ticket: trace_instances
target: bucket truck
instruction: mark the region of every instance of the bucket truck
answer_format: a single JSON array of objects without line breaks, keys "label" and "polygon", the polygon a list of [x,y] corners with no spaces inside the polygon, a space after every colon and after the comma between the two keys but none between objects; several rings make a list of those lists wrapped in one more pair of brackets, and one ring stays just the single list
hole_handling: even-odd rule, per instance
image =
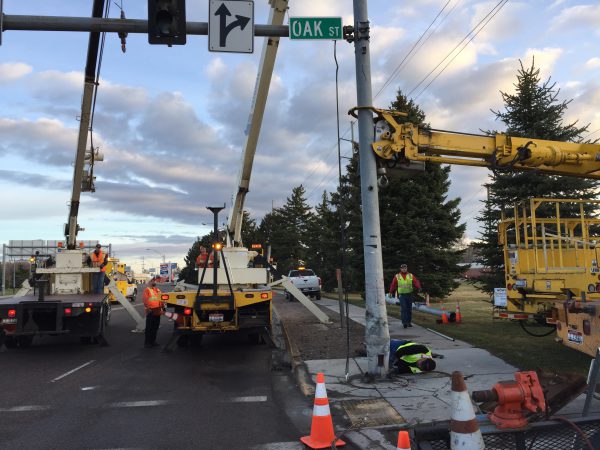
[{"label": "bucket truck", "polygon": [[[252,261],[258,253],[243,246],[241,235],[244,201],[249,188],[253,162],[279,43],[279,37],[265,38],[247,130],[247,139],[242,155],[242,161],[235,198],[229,215],[228,230],[225,246],[220,239],[218,229],[218,212],[224,208],[208,207],[214,214],[214,235],[211,253],[214,267],[198,267],[198,289],[189,286],[182,290],[163,294],[162,298],[170,309],[178,314],[174,335],[179,346],[185,346],[191,341],[199,342],[203,334],[236,331],[244,331],[253,340],[258,340],[261,333],[270,331],[272,291],[268,285],[268,269],[263,267],[252,267]],[[287,8],[288,0],[269,0],[271,8],[268,25],[282,25]]]},{"label": "bucket truck", "polygon": [[[31,288],[17,296],[0,299],[0,347],[3,343],[8,348],[27,347],[32,343],[34,336],[53,335],[69,335],[79,337],[84,344],[95,340],[101,344],[106,343],[103,333],[109,322],[111,309],[108,296],[102,292],[94,294],[92,288],[92,276],[102,270],[98,267],[88,267],[85,262],[83,242],[77,242],[77,233],[82,230],[77,220],[82,192],[94,192],[94,164],[103,159],[102,154],[91,146],[87,147],[91,121],[93,101],[97,87],[96,71],[100,38],[100,32],[91,32],[89,37],[76,156],[74,166],[71,200],[67,222],[64,229],[65,243],[60,242],[54,263],[49,268],[44,260],[32,263]],[[112,281],[111,291],[132,313],[137,314],[139,327],[143,320],[116,288]],[[102,18],[105,0],[93,0],[92,17]]]},{"label": "bucket truck", "polygon": [[[519,321],[523,327],[526,320],[534,320],[556,327],[557,341],[573,349],[595,356],[600,344],[600,264],[600,236],[597,231],[600,220],[593,214],[587,214],[585,205],[594,205],[597,212],[600,201],[576,199],[551,199],[533,198],[516,205],[512,210],[503,214],[499,226],[499,242],[503,247],[504,256],[505,286],[495,290],[495,317],[503,319]],[[403,113],[369,107],[351,109],[350,114],[355,115],[357,109],[365,108],[375,112],[376,137],[371,147],[377,158],[380,183],[385,185],[388,173],[396,173],[428,162],[484,167],[501,171],[533,171],[550,175],[560,175],[594,179],[600,179],[600,144],[573,143],[507,136],[503,134],[485,136],[421,128],[411,123],[403,122]]]}]

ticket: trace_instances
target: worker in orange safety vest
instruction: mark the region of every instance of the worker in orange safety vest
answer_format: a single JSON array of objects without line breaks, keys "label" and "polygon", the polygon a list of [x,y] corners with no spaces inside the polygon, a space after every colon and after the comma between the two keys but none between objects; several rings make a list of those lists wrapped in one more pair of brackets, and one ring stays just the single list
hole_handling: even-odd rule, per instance
[{"label": "worker in orange safety vest", "polygon": [[[199,249],[200,253],[196,259],[196,267],[199,268],[204,268],[205,266],[208,268],[212,268],[214,263],[214,254],[209,254],[207,251],[206,247],[202,246],[201,245]],[[208,266],[207,264],[208,261]]]},{"label": "worker in orange safety vest", "polygon": [[145,348],[151,348],[157,346],[156,339],[157,333],[160,323],[160,318],[164,311],[164,305],[161,299],[161,291],[156,285],[156,279],[152,278],[149,284],[144,291],[143,296],[143,301],[145,309],[146,318],[145,337]]},{"label": "worker in orange safety vest", "polygon": [[104,281],[108,255],[104,254],[101,246],[98,242],[95,247],[95,249],[90,255],[92,267],[96,267],[100,268],[100,272],[93,273],[92,290],[92,294],[100,294],[104,293]]}]

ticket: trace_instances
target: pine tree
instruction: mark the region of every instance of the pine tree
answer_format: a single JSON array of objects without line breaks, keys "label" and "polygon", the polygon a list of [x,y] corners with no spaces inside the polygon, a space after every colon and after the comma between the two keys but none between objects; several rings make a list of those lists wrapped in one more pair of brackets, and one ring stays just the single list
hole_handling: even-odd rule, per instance
[{"label": "pine tree", "polygon": [[200,246],[203,246],[210,250],[213,238],[213,233],[209,233],[201,238],[200,237],[193,243],[184,259],[185,265],[182,269],[179,276],[179,280],[183,280],[187,283],[192,284],[198,284],[198,273],[195,266],[196,259],[200,252]]},{"label": "pine tree", "polygon": [[[476,218],[482,225],[481,242],[475,244],[479,255],[478,261],[488,269],[482,280],[482,289],[491,293],[494,288],[504,286],[504,268],[503,255],[498,243],[497,229],[501,210],[512,207],[516,202],[534,197],[581,198],[593,198],[599,184],[595,181],[569,177],[529,172],[496,172],[492,174],[490,182],[485,185],[488,189],[489,197],[484,203],[486,209]],[[589,126],[578,127],[576,122],[564,125],[563,118],[570,101],[558,101],[559,91],[550,78],[542,84],[539,71],[534,62],[526,69],[521,62],[517,77],[515,94],[501,93],[504,104],[504,111],[492,111],[498,119],[506,125],[506,135],[561,141],[581,142],[583,134]],[[560,211],[566,216],[568,211]]]},{"label": "pine tree", "polygon": [[275,209],[264,217],[259,227],[259,231],[264,238],[272,248],[272,255],[276,262],[280,273],[285,274],[292,268],[296,266],[301,262],[307,262],[309,238],[308,233],[313,217],[311,207],[307,205],[304,187],[301,185],[292,189],[292,195],[286,199],[286,203],[280,208]]},{"label": "pine tree", "polygon": [[[449,179],[450,167],[426,162],[424,171],[413,174],[409,177],[403,176],[392,177],[388,186],[380,190],[380,210],[384,268],[384,278],[389,284],[403,262],[408,264],[410,272],[414,273],[422,282],[424,289],[434,297],[446,297],[457,285],[455,280],[463,270],[458,264],[463,252],[457,248],[463,236],[466,226],[460,223],[459,199],[447,200],[446,196],[450,185]],[[410,122],[422,128],[430,128],[425,121],[425,113],[399,90],[396,98],[391,105],[391,109],[407,113],[406,122]]]},{"label": "pine tree", "polygon": [[339,268],[340,254],[339,217],[335,211],[331,209],[331,205],[327,193],[324,191],[320,205],[316,206],[313,220],[310,223],[308,228],[307,253],[307,266],[315,270],[322,281],[322,288],[327,291],[332,291],[337,286],[336,273],[336,269]]}]

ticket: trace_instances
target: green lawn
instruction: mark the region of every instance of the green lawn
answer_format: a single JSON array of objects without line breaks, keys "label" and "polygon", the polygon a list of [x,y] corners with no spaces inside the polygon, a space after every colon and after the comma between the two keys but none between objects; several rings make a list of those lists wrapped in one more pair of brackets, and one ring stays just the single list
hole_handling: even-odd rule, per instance
[{"label": "green lawn", "polygon": [[[492,307],[489,297],[468,283],[463,283],[444,303],[447,311],[455,311],[457,302],[460,302],[460,308],[463,321],[459,324],[449,324],[445,325],[435,323],[439,316],[413,311],[413,323],[429,328],[487,350],[509,363],[523,370],[532,370],[539,368],[559,372],[576,372],[587,376],[591,357],[563,346],[554,341],[554,334],[543,338],[533,337],[525,333],[517,323],[492,319]],[[400,318],[399,307],[386,304],[389,316]],[[350,302],[359,306],[364,306],[364,301],[357,295],[350,295]],[[432,307],[439,308],[440,304],[432,303]],[[535,332],[541,332],[547,329],[541,327]]]}]

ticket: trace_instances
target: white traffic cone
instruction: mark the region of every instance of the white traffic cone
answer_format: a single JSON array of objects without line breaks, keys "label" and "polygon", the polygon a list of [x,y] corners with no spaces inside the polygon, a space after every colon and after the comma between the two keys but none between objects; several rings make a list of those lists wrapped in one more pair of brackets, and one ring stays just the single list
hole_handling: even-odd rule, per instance
[{"label": "white traffic cone", "polygon": [[485,450],[485,445],[474,411],[463,376],[461,372],[456,371],[452,373],[452,391],[451,395],[452,401],[451,429],[450,433],[452,450]]}]

